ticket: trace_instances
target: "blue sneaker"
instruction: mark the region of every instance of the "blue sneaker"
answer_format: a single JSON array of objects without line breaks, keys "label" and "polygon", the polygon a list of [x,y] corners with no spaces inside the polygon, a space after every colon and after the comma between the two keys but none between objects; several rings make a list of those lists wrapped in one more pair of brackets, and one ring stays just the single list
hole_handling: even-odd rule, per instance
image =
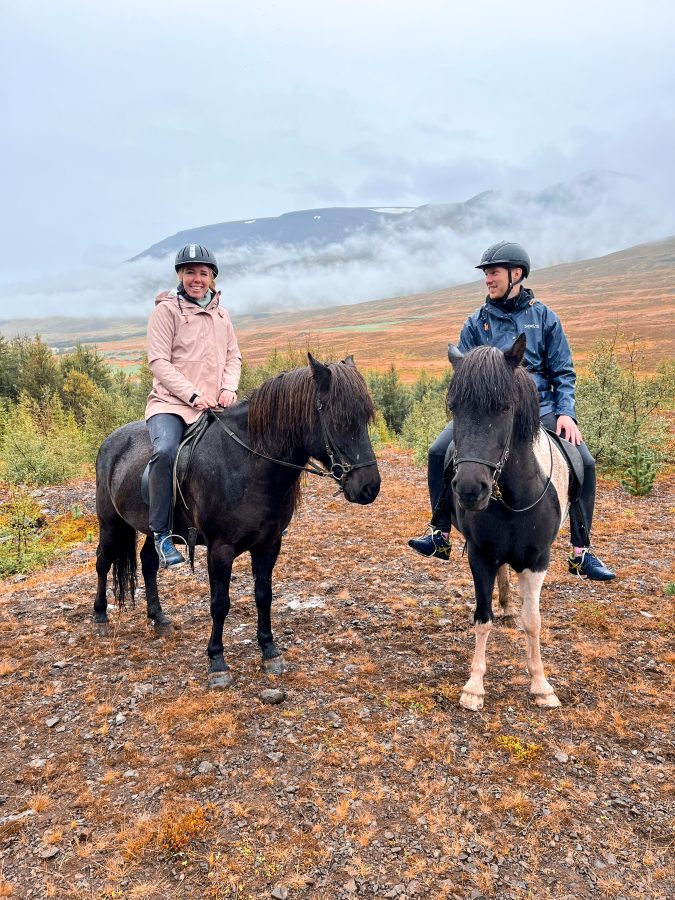
[{"label": "blue sneaker", "polygon": [[600,581],[608,581],[615,578],[615,573],[610,569],[594,554],[590,548],[584,548],[580,556],[575,556],[571,551],[568,560],[568,566],[570,574],[573,574],[593,580]]},{"label": "blue sneaker", "polygon": [[160,563],[160,567],[166,569],[178,567],[186,563],[186,559],[182,555],[175,547],[173,541],[173,535],[169,532],[164,532],[160,533],[154,533],[154,544]]},{"label": "blue sneaker", "polygon": [[428,558],[435,557],[447,561],[451,551],[451,543],[439,529],[430,526],[429,533],[419,538],[411,539],[408,542],[408,546],[418,553]]}]

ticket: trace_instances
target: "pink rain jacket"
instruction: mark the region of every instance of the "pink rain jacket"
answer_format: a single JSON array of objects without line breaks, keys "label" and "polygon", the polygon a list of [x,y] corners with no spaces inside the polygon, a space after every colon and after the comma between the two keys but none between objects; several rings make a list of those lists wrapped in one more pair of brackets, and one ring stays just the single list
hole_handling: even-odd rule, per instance
[{"label": "pink rain jacket", "polygon": [[149,395],[145,413],[145,420],[158,413],[171,413],[179,415],[188,425],[197,420],[202,412],[191,405],[192,395],[206,395],[216,399],[222,389],[237,391],[241,369],[241,355],[229,314],[220,305],[220,292],[216,293],[211,302],[205,309],[178,296],[173,292],[162,292],[156,297],[154,310],[149,317],[147,339],[148,363],[153,376],[153,388]]}]

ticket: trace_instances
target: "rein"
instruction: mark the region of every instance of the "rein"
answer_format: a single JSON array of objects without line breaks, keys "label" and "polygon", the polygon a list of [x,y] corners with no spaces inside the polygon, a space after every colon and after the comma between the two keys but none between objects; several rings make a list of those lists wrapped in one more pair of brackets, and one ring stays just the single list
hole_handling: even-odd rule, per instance
[{"label": "rein", "polygon": [[330,469],[320,467],[310,460],[307,466],[302,466],[274,458],[252,448],[224,423],[220,419],[213,411],[209,409],[209,415],[226,433],[235,442],[252,454],[279,465],[322,477],[331,477],[339,484],[339,491],[344,492],[344,484],[349,473],[356,469],[377,464],[375,459],[368,461],[354,464],[342,461],[339,449],[329,430],[324,413],[324,407],[321,400],[317,398],[316,407],[319,417],[326,452],[330,461]]},{"label": "rein", "polygon": [[465,457],[458,459],[456,452],[453,456],[453,468],[464,462],[472,462],[484,465],[493,470],[493,480],[491,494],[491,499],[499,500],[510,512],[519,513],[528,511],[538,505],[545,495],[552,481],[553,469],[553,455],[551,439],[546,435],[548,443],[550,458],[550,469],[544,489],[536,501],[526,507],[516,508],[509,506],[503,498],[498,482],[509,456],[509,451],[514,425],[514,414],[512,410],[511,419],[508,436],[499,459],[497,463],[473,457]]}]

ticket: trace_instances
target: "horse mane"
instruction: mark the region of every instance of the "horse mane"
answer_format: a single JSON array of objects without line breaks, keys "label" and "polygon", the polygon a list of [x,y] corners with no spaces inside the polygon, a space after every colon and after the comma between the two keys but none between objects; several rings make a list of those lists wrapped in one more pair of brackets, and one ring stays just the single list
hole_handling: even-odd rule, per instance
[{"label": "horse mane", "polygon": [[457,364],[447,393],[446,406],[449,413],[458,407],[467,408],[478,414],[490,416],[502,412],[508,407],[514,407],[514,437],[519,440],[532,442],[540,429],[540,417],[538,395],[534,382],[523,367],[519,365],[514,369],[507,363],[504,353],[496,348],[488,346],[480,346],[467,353]]},{"label": "horse mane", "polygon": [[[248,417],[249,431],[254,448],[260,452],[283,457],[301,442],[307,429],[313,428],[316,420],[317,386],[309,367],[302,367],[274,376],[252,392],[249,398],[249,410]],[[325,408],[327,421],[330,429],[338,432],[366,426],[374,417],[374,408],[365,381],[355,366],[344,362],[327,364],[331,374],[328,399]]]}]

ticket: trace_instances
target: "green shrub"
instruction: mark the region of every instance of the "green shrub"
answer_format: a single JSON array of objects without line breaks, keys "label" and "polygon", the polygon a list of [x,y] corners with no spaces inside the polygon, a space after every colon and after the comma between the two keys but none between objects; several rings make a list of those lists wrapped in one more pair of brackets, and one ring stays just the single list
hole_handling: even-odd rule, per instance
[{"label": "green shrub", "polygon": [[590,373],[579,378],[577,386],[577,408],[580,425],[585,440],[595,457],[600,472],[620,479],[627,490],[636,495],[649,493],[660,468],[667,439],[667,423],[657,412],[671,400],[667,392],[672,388],[672,367],[664,367],[656,376],[646,376],[640,369],[640,347],[635,340],[625,348],[620,362],[616,346],[616,336],[611,340],[599,342],[594,349],[590,362]]},{"label": "green shrub", "polygon": [[85,442],[72,413],[65,413],[60,400],[56,395],[40,404],[27,395],[22,395],[18,403],[12,407],[9,417],[11,424],[5,427],[0,443],[0,474],[10,483],[43,484],[62,483],[80,474],[86,458]]},{"label": "green shrub", "polygon": [[45,563],[51,554],[50,550],[41,542],[39,534],[40,520],[40,509],[26,490],[14,488],[2,509],[3,514],[0,523],[0,575],[5,576],[28,572]]},{"label": "green shrub", "polygon": [[393,363],[385,374],[374,372],[367,373],[366,379],[375,408],[381,412],[389,429],[396,434],[400,433],[404,422],[411,410],[413,401],[410,389],[403,384]]},{"label": "green shrub", "polygon": [[431,392],[423,399],[414,404],[402,427],[401,434],[402,444],[414,450],[414,460],[416,465],[423,466],[427,465],[427,456],[429,447],[447,424],[447,416],[445,410],[445,393]]}]

